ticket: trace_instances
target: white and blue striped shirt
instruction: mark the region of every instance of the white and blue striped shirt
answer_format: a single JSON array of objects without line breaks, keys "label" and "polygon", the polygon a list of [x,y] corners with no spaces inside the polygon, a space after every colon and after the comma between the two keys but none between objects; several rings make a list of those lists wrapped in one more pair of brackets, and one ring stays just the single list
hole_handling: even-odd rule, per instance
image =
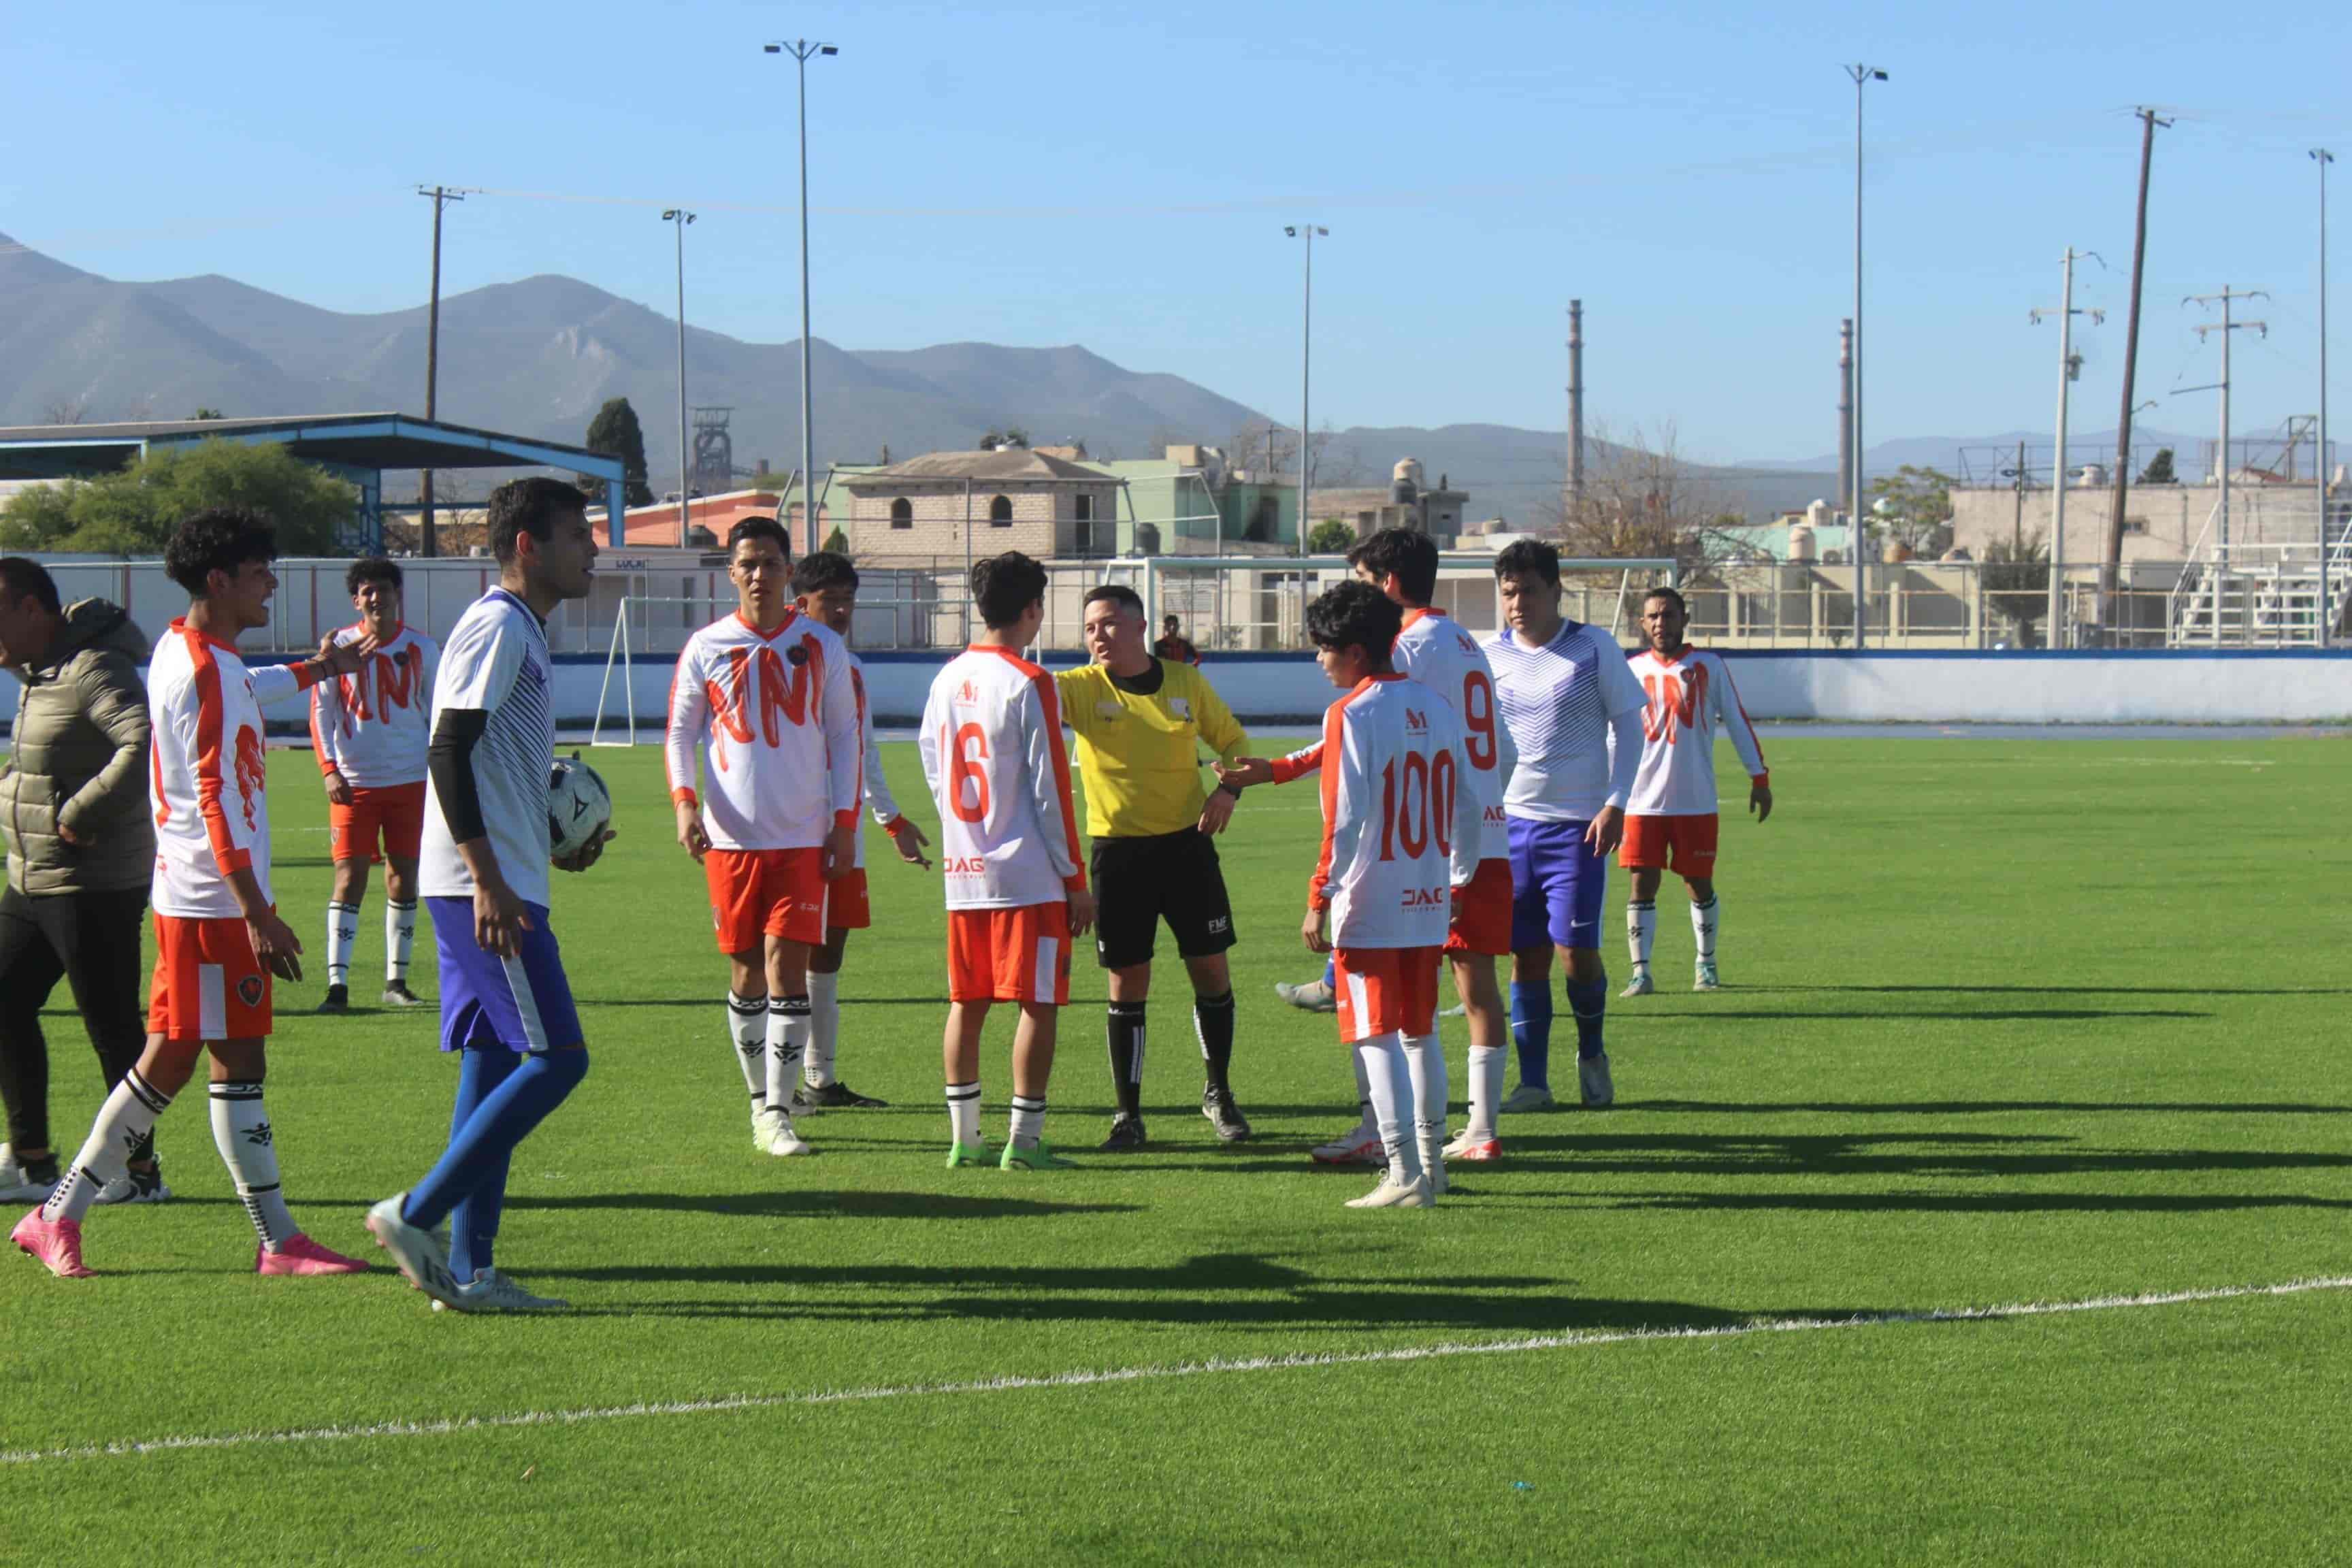
[{"label": "white and blue striped shirt", "polygon": [[[1507,627],[1482,644],[1493,674],[1496,704],[1518,755],[1503,803],[1508,816],[1537,821],[1590,821],[1607,805],[1623,805],[1625,790],[1614,781],[1612,721],[1641,711],[1645,696],[1615,641],[1595,626],[1569,618],[1547,644],[1529,647]],[[1641,749],[1635,743],[1626,770],[1628,783]]]},{"label": "white and blue striped shirt", "polygon": [[[543,625],[528,605],[503,588],[492,588],[463,614],[444,647],[434,695],[433,729],[446,710],[481,710],[488,720],[470,760],[487,837],[504,879],[520,900],[542,906],[549,904],[551,838],[548,797],[554,742],[551,661]],[[436,790],[429,797],[421,847],[420,886],[427,897],[472,897],[475,884],[455,846]]]}]

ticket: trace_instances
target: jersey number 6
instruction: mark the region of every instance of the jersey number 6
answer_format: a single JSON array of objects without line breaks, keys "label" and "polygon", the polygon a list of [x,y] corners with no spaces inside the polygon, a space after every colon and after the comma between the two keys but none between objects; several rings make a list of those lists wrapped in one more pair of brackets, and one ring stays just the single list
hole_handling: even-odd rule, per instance
[{"label": "jersey number 6", "polygon": [[[989,812],[990,799],[987,777],[982,766],[989,756],[986,734],[978,723],[968,723],[954,731],[950,745],[949,807],[958,819],[970,824],[982,823]],[[964,788],[968,781],[971,787],[973,804],[967,807]]]}]

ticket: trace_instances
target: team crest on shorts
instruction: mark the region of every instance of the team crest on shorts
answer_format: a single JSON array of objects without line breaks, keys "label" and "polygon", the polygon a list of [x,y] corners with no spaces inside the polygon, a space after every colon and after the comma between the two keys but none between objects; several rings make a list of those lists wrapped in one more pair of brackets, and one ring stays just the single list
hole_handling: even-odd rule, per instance
[{"label": "team crest on shorts", "polygon": [[237,992],[240,1000],[247,1007],[257,1007],[261,1005],[264,994],[264,981],[260,976],[248,974],[238,978]]}]

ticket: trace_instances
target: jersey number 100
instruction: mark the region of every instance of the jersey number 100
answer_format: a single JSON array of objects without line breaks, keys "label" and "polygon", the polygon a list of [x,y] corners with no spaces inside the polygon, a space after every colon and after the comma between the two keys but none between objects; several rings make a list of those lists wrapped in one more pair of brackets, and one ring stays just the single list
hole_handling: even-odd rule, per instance
[{"label": "jersey number 100", "polygon": [[1395,860],[1399,847],[1407,858],[1421,858],[1433,839],[1440,854],[1451,857],[1450,829],[1456,783],[1453,752],[1440,751],[1433,760],[1423,752],[1407,752],[1400,764],[1395,759],[1382,764],[1382,822],[1381,860]]}]

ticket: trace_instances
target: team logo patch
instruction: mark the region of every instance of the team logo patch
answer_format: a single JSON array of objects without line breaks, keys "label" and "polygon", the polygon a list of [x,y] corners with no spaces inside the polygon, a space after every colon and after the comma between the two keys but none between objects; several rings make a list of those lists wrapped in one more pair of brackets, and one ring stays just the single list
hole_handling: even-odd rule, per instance
[{"label": "team logo patch", "polygon": [[258,1007],[263,1001],[265,986],[261,976],[248,974],[239,978],[236,989],[240,1001],[247,1007]]},{"label": "team logo patch", "polygon": [[785,657],[788,662],[796,667],[806,664],[809,655],[804,646],[795,645],[787,649]]},{"label": "team logo patch", "polygon": [[1168,704],[1171,710],[1177,718],[1188,721],[1192,717],[1189,699],[1181,697],[1171,697]]},{"label": "team logo patch", "polygon": [[1116,719],[1122,713],[1121,705],[1114,700],[1105,700],[1097,701],[1095,708],[1097,717],[1107,720]]}]

